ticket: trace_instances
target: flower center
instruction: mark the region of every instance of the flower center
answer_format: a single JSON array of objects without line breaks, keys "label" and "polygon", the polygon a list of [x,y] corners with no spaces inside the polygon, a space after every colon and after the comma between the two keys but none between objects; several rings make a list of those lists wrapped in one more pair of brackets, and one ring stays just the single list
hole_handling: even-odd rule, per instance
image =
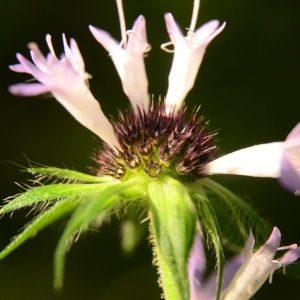
[{"label": "flower center", "polygon": [[151,106],[148,112],[137,106],[137,113],[131,110],[119,116],[118,120],[113,121],[114,130],[122,149],[114,149],[105,143],[103,149],[98,152],[96,159],[99,165],[98,171],[98,175],[103,176],[111,176],[118,179],[125,179],[140,172],[144,172],[149,178],[157,178],[162,174],[168,174],[174,177],[185,176],[192,178],[200,178],[205,176],[202,172],[204,166],[215,158],[215,154],[217,149],[214,138],[217,132],[207,132],[207,122],[204,122],[203,118],[198,116],[198,109],[195,109],[192,114],[187,120],[184,118],[185,112],[185,107],[178,111],[167,114],[163,103],[159,102],[156,108],[152,102]]}]

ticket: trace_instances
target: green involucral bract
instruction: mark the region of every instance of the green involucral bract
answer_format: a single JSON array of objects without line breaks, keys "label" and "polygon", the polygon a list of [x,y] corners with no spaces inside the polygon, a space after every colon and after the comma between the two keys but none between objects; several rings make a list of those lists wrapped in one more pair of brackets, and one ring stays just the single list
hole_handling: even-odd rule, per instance
[{"label": "green involucral bract", "polygon": [[65,229],[61,237],[55,252],[54,278],[54,284],[56,288],[61,288],[63,281],[63,273],[64,267],[65,255],[67,248],[69,239],[76,233],[80,230],[88,226],[91,221],[98,215],[114,205],[119,198],[120,193],[125,190],[129,187],[137,185],[143,185],[143,178],[135,178],[124,182],[122,182],[117,185],[111,186],[107,188],[97,195],[93,195],[89,200],[82,203],[76,210],[72,216]]},{"label": "green involucral bract", "polygon": [[[37,176],[39,183],[44,177],[56,180],[54,184],[36,187],[16,197],[1,208],[1,214],[13,211],[23,207],[41,205],[43,210],[0,254],[0,260],[6,256],[28,239],[48,225],[63,217],[69,216],[70,218],[60,239],[55,253],[54,276],[54,284],[57,289],[61,288],[63,283],[65,256],[72,239],[85,230],[94,222],[107,216],[112,208],[118,215],[118,209],[122,208],[127,215],[122,226],[122,245],[126,253],[132,252],[142,238],[145,231],[145,225],[139,224],[150,219],[150,237],[153,247],[155,262],[160,274],[160,283],[166,300],[189,300],[188,264],[189,254],[194,238],[198,222],[211,241],[215,250],[218,272],[216,299],[220,299],[223,277],[224,256],[222,246],[224,242],[235,249],[241,249],[247,237],[250,227],[265,240],[266,227],[254,210],[242,200],[222,186],[207,178],[185,183],[171,177],[172,173],[162,174],[157,178],[150,178],[143,171],[131,172],[122,181],[105,176],[93,176],[74,171],[55,168],[41,168],[31,168],[27,170]],[[145,215],[148,210],[149,218]]]},{"label": "green involucral bract", "polygon": [[187,267],[189,253],[194,239],[196,224],[196,211],[192,201],[184,185],[170,177],[165,176],[160,182],[151,182],[148,186],[152,235],[151,236],[154,246],[154,254],[160,275],[161,284],[163,288],[165,298],[175,300],[189,300],[189,287]]}]

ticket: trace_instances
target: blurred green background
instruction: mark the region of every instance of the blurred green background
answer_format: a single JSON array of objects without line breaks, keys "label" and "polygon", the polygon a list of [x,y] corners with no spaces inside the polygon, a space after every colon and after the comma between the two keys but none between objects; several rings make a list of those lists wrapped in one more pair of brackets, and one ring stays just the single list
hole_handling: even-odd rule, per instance
[{"label": "blurred green background", "polygon": [[[1,34],[0,76],[1,112],[0,124],[1,136],[1,200],[23,190],[13,182],[30,184],[31,177],[17,165],[28,166],[27,158],[44,165],[73,168],[87,173],[87,166],[94,166],[92,156],[99,143],[92,134],[78,123],[52,98],[19,98],[9,95],[6,86],[26,80],[29,76],[10,72],[6,65],[16,63],[15,52],[19,52],[28,57],[27,42],[36,41],[45,54],[47,52],[44,36],[50,32],[57,53],[62,53],[61,32],[76,39],[84,57],[87,71],[92,74],[91,89],[106,114],[116,116],[118,109],[128,108],[128,102],[122,91],[120,82],[109,57],[88,31],[88,24],[107,30],[116,38],[120,37],[116,7],[114,0],[91,0],[81,1],[59,0],[1,0],[0,30]],[[198,26],[212,19],[228,22],[225,29],[209,46],[194,88],[186,100],[190,110],[200,103],[202,114],[209,118],[213,129],[220,129],[219,144],[224,153],[256,144],[284,140],[289,131],[300,121],[300,2],[296,0],[203,0]],[[91,299],[150,299],[159,299],[161,293],[156,282],[156,269],[151,264],[152,259],[151,248],[146,237],[132,257],[125,257],[120,249],[120,221],[114,220],[110,225],[102,227],[99,233],[90,233],[79,240],[67,255],[65,286],[59,294],[52,289],[52,260],[54,250],[65,221],[61,221],[45,230],[29,241],[0,263],[0,299],[6,300]],[[124,0],[126,19],[129,30],[137,15],[142,14],[146,17],[148,38],[153,50],[145,60],[149,81],[149,93],[157,96],[166,94],[168,74],[173,56],[160,50],[160,44],[168,41],[162,14],[171,11],[182,28],[189,26],[193,0]],[[283,237],[282,244],[300,243],[300,199],[281,189],[276,180],[269,179],[220,176],[215,178],[251,203],[271,224],[280,227]],[[266,284],[253,299],[295,299],[300,292],[300,283],[285,276],[275,274],[272,285]],[[15,212],[12,218],[7,214],[0,221],[0,244],[1,250],[24,224],[31,220],[32,214],[28,216],[28,210]],[[300,267],[299,262],[289,268]]]}]

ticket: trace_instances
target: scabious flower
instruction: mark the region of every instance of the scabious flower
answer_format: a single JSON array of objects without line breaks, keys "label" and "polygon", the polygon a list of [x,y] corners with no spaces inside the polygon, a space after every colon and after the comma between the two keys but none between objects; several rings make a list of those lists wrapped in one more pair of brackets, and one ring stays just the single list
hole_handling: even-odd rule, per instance
[{"label": "scabious flower", "polygon": [[[245,245],[243,253],[237,255],[226,263],[224,273],[224,279],[222,295],[222,300],[246,300],[253,296],[269,277],[271,282],[274,271],[280,268],[284,268],[295,261],[300,257],[300,248],[295,244],[285,247],[279,247],[281,239],[281,234],[278,228],[274,227],[269,239],[253,254],[253,249],[255,241],[251,230],[249,237]],[[195,238],[194,244],[192,248],[188,266],[189,270],[191,300],[201,300],[199,299],[211,300],[215,299],[216,283],[216,275],[214,272],[207,280],[203,280],[206,269],[205,253],[202,238],[198,233]],[[274,258],[278,250],[288,250],[284,255],[278,258]]]},{"label": "scabious flower", "polygon": [[[27,169],[41,181],[43,177],[60,179],[64,182],[33,188],[9,202],[1,208],[0,213],[7,213],[26,206],[48,203],[48,207],[0,253],[0,259],[7,255],[39,230],[65,216],[69,216],[69,220],[58,244],[55,254],[54,284],[57,289],[63,285],[65,255],[70,243],[75,236],[101,220],[110,212],[137,202],[147,210],[150,232],[150,240],[153,245],[154,262],[159,271],[161,285],[166,299],[190,299],[188,260],[198,221],[211,238],[217,259],[218,273],[215,295],[218,300],[221,295],[225,261],[222,245],[223,237],[234,246],[239,246],[248,236],[249,228],[247,220],[257,235],[264,236],[266,229],[264,223],[249,205],[232,193],[206,176],[221,173],[234,173],[243,175],[280,177],[285,186],[291,184],[293,189],[298,188],[299,176],[299,157],[297,153],[299,145],[299,126],[295,128],[285,142],[255,146],[218,158],[215,140],[216,132],[209,130],[207,122],[200,116],[197,107],[188,118],[183,100],[193,85],[206,48],[213,38],[223,30],[225,23],[219,27],[219,21],[212,21],[195,30],[200,1],[195,0],[192,21],[186,37],[182,35],[171,14],[164,16],[171,42],[162,46],[168,52],[167,45],[174,44],[174,57],[169,77],[169,85],[165,101],[149,101],[148,84],[143,58],[150,49],[147,41],[145,20],[141,15],[135,22],[131,31],[126,31],[125,20],[121,0],[117,0],[122,39],[120,44],[106,32],[90,25],[90,30],[96,39],[109,53],[120,77],[124,91],[131,103],[131,109],[110,122],[104,115],[98,102],[92,95],[88,87],[89,74],[85,70],[84,62],[75,40],[71,39],[69,45],[63,35],[64,53],[61,59],[57,58],[48,34],[46,39],[50,52],[45,58],[35,43],[29,43],[32,62],[17,53],[18,65],[9,66],[13,71],[27,73],[34,77],[39,83],[15,84],[9,88],[11,93],[20,96],[31,96],[49,92],[82,124],[98,136],[104,142],[96,157],[97,167],[95,176],[64,169],[39,167]],[[122,228],[123,239],[132,241],[125,247],[128,251],[133,249],[140,239],[138,235],[138,219],[128,214],[131,229]],[[252,166],[244,162],[245,155],[256,155],[267,158],[262,166]],[[226,219],[226,228],[219,225]]]}]

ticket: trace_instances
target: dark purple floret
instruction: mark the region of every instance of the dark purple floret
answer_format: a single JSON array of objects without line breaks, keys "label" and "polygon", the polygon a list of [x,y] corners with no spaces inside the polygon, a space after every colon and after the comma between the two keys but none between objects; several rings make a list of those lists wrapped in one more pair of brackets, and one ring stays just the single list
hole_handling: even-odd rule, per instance
[{"label": "dark purple floret", "polygon": [[182,176],[186,175],[195,178],[199,178],[203,177],[202,170],[205,165],[216,158],[216,154],[217,148],[215,144],[215,140],[216,132],[209,132],[207,128],[209,122],[205,122],[202,117],[198,115],[199,108],[194,110],[189,119],[184,118],[186,109],[182,108],[177,112],[172,112],[167,114],[163,103],[160,101],[155,108],[153,101],[148,112],[138,106],[137,110],[137,114],[132,110],[119,115],[118,119],[113,121],[114,129],[122,149],[114,149],[107,144],[97,153],[96,160],[99,165],[97,170],[99,175],[110,176],[119,179],[124,178],[127,173],[143,170],[150,178],[156,178],[163,174],[169,173],[173,176]]}]

